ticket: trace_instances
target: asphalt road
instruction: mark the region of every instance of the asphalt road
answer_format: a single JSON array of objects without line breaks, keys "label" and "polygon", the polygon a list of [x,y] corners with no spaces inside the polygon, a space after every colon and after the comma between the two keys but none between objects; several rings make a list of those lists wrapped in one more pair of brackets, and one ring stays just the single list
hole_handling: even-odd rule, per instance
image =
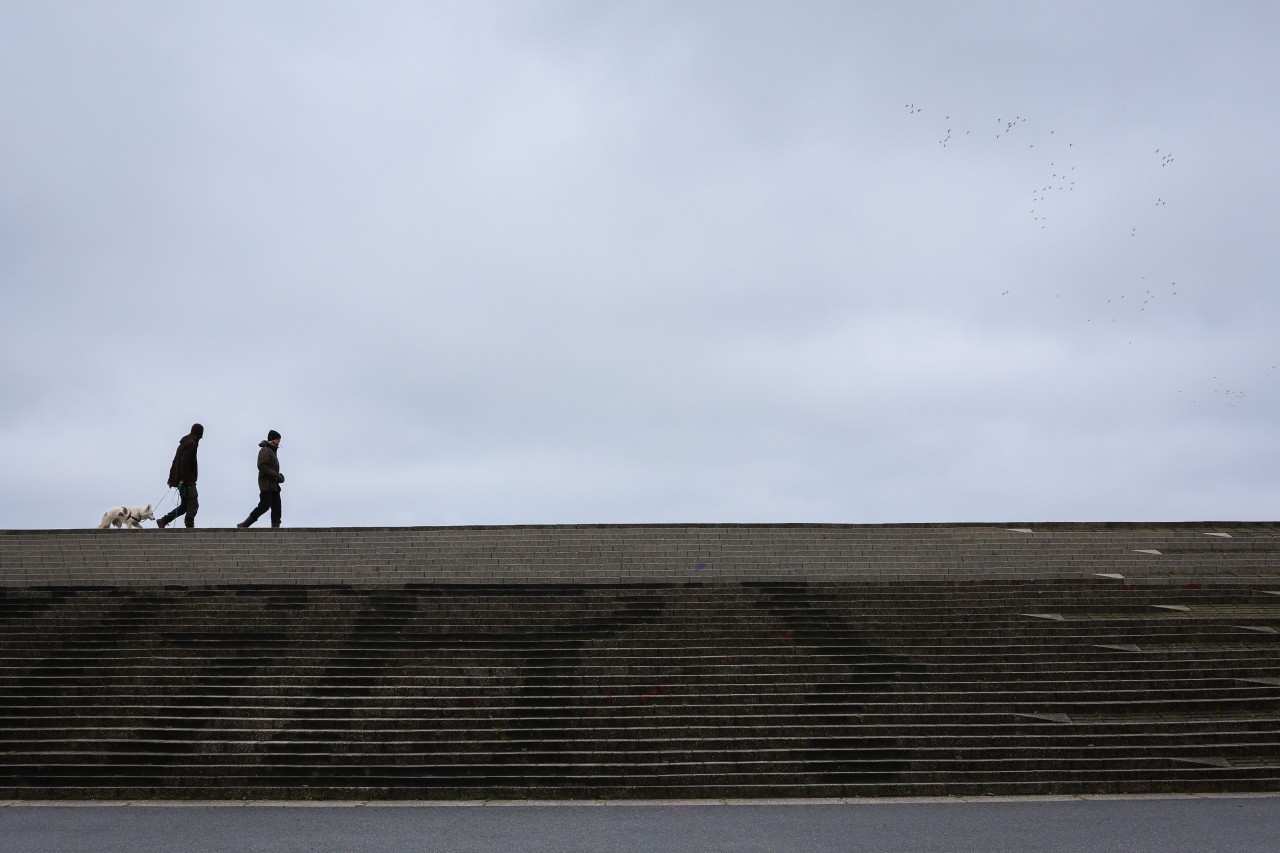
[{"label": "asphalt road", "polygon": [[484,805],[337,805],[333,804],[209,805],[0,805],[0,853],[317,853],[518,851],[632,853],[687,851],[846,851],[932,853],[995,851],[1149,853],[1244,853],[1280,851],[1280,795],[1254,798],[1086,799],[1045,800],[815,803]]}]

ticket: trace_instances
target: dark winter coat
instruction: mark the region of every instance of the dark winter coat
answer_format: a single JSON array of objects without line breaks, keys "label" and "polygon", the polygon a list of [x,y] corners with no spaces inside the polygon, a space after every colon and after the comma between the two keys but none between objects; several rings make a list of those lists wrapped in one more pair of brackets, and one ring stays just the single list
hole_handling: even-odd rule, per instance
[{"label": "dark winter coat", "polygon": [[180,440],[172,463],[167,483],[171,488],[181,483],[191,485],[197,482],[198,471],[197,454],[198,446],[202,433],[202,429],[199,434],[193,431]]},{"label": "dark winter coat", "polygon": [[285,479],[280,472],[276,448],[269,441],[264,441],[259,444],[260,449],[257,460],[258,474],[258,486],[260,492],[281,491],[280,485]]}]

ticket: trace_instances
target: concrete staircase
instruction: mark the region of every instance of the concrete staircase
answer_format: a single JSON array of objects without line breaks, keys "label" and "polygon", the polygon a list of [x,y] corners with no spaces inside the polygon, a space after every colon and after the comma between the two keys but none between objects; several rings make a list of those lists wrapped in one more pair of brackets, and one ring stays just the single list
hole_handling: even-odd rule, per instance
[{"label": "concrete staircase", "polygon": [[0,798],[423,798],[814,797],[1280,790],[1280,528],[1269,524],[1206,525],[624,526],[322,530],[0,531]]}]

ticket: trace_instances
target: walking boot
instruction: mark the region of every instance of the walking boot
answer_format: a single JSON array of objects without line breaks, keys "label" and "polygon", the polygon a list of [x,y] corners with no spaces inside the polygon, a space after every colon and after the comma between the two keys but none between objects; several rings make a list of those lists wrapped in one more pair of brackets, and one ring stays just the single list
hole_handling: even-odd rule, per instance
[{"label": "walking boot", "polygon": [[161,517],[155,520],[159,529],[164,529],[169,522],[165,517]]},{"label": "walking boot", "polygon": [[246,518],[245,520],[235,525],[238,528],[247,528],[251,526],[254,520],[255,519],[250,518]]}]

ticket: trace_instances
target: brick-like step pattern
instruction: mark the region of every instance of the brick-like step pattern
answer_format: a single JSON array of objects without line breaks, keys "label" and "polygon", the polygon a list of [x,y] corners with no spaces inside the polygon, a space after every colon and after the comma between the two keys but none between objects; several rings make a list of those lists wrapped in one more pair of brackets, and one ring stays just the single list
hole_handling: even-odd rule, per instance
[{"label": "brick-like step pattern", "polygon": [[535,527],[478,527],[239,530],[220,529],[0,531],[0,585],[139,585],[322,584],[401,585],[414,582],[451,584],[733,582],[738,581],[949,580],[1120,575],[1130,579],[1219,582],[1224,579],[1280,577],[1280,527],[1271,523],[1061,524],[1017,525],[582,525]]},{"label": "brick-like step pattern", "polygon": [[663,583],[89,586],[0,588],[0,798],[524,798],[861,796],[1280,790],[1280,612],[1280,579],[1148,584],[1090,579],[735,581]]}]

